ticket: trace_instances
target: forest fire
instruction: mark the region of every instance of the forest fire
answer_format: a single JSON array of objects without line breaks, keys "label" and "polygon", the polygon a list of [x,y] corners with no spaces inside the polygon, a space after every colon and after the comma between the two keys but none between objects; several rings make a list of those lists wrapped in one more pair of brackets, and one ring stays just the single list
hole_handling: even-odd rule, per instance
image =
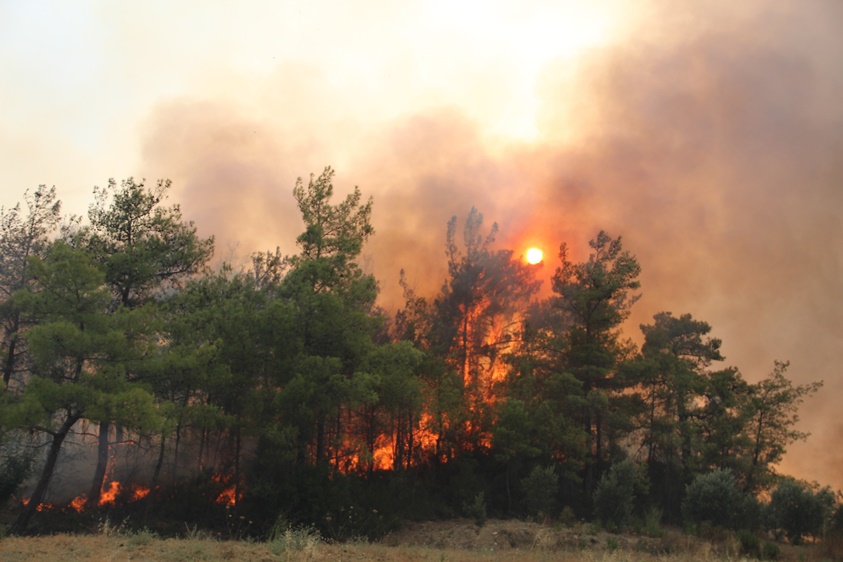
[{"label": "forest fire", "polygon": [[229,507],[234,507],[238,501],[242,500],[243,494],[237,490],[236,484],[232,483],[232,478],[218,474],[211,477],[213,482],[224,485],[225,487],[217,496],[215,499],[215,503]]},{"label": "forest fire", "polygon": [[[97,506],[101,508],[104,507],[113,507],[120,500],[126,503],[133,503],[144,498],[151,492],[151,488],[138,484],[133,484],[125,486],[118,481],[111,481],[103,486]],[[77,512],[83,512],[88,507],[86,494],[81,494],[69,502],[68,507]]]},{"label": "forest fire", "polygon": [[[43,502],[37,506],[36,511],[38,512],[42,512],[54,510],[56,507],[55,505]],[[25,507],[29,504],[30,498],[21,498],[21,505]]]}]

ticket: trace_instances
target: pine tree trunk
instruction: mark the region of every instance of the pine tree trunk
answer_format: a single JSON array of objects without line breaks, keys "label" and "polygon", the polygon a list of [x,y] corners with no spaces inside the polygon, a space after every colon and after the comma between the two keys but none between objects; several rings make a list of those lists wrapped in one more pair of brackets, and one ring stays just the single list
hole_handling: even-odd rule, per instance
[{"label": "pine tree trunk", "polygon": [[90,491],[86,502],[88,507],[96,506],[99,502],[108,466],[109,441],[110,423],[106,421],[100,421],[99,429],[97,463]]},{"label": "pine tree trunk", "polygon": [[151,487],[153,488],[157,487],[163,463],[165,452],[166,434],[162,432],[161,436],[158,456],[154,470],[151,482]]},{"label": "pine tree trunk", "polygon": [[8,343],[8,347],[3,368],[3,375],[4,385],[7,389],[14,369],[16,354],[16,343],[17,343],[20,318],[19,313],[14,316],[12,327],[6,333]]},{"label": "pine tree trunk", "polygon": [[73,426],[80,418],[81,414],[75,413],[68,416],[58,431],[54,434],[46,460],[37,484],[29,501],[11,528],[13,534],[21,534],[27,529],[32,517],[42,503],[51,480],[60,451],[64,441]]}]

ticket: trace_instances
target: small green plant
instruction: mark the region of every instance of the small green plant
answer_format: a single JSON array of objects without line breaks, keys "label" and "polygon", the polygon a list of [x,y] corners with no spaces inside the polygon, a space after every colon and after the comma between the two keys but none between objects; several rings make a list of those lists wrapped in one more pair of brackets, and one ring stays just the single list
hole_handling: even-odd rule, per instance
[{"label": "small green plant", "polygon": [[127,533],[126,539],[129,544],[133,546],[141,546],[146,545],[153,541],[156,537],[155,533],[144,527],[143,529]]},{"label": "small green plant", "polygon": [[576,516],[573,510],[570,506],[564,506],[559,515],[559,523],[566,527],[573,527],[577,522]]},{"label": "small green plant", "polygon": [[612,552],[617,550],[620,548],[620,544],[618,540],[614,538],[610,537],[607,540],[607,549]]},{"label": "small green plant", "polygon": [[291,526],[283,514],[277,518],[268,536],[271,551],[274,555],[281,556],[286,560],[291,559],[309,559],[313,554],[316,548],[323,542],[321,536],[312,526]]},{"label": "small green plant", "polygon": [[640,533],[648,537],[659,538],[665,534],[661,527],[661,523],[663,515],[663,511],[656,507],[651,507],[644,515],[643,522]]},{"label": "small green plant", "polygon": [[761,549],[761,560],[778,560],[781,554],[780,548],[778,544],[771,542],[767,542],[765,541]]},{"label": "small green plant", "polygon": [[463,510],[466,515],[467,516],[472,518],[478,526],[483,526],[487,519],[487,511],[484,494],[482,491],[477,493],[472,501],[465,502],[463,506]]},{"label": "small green plant", "polygon": [[740,544],[740,553],[748,557],[757,558],[761,558],[762,556],[761,542],[759,537],[754,533],[747,530],[742,530],[737,533],[737,538]]}]

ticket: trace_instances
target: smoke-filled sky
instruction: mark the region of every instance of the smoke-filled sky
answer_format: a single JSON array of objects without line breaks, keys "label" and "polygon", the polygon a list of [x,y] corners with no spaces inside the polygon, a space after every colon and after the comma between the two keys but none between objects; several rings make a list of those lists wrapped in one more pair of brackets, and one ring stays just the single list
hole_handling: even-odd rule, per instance
[{"label": "smoke-filled sky", "polygon": [[[552,255],[565,240],[581,258],[598,229],[620,236],[642,264],[642,296],[626,330],[631,336],[658,311],[687,312],[711,323],[730,365],[737,365],[751,382],[768,374],[775,359],[791,360],[790,376],[799,382],[823,379],[826,387],[803,407],[801,428],[813,434],[807,443],[792,447],[783,470],[843,488],[843,240],[843,3],[832,0],[591,1],[352,1],[0,2],[0,204],[11,206],[38,183],[56,186],[68,212],[85,213],[93,188],[113,177],[172,178],[172,197],[203,234],[217,235],[217,258],[238,261],[254,251],[280,248],[290,254],[302,225],[291,193],[296,178],[333,166],[340,196],[356,185],[374,198],[375,235],[365,250],[364,265],[379,277],[384,305],[398,303],[398,269],[422,292],[437,290],[445,276],[444,236],[449,217],[465,217],[472,205],[501,226],[498,245],[520,254],[533,243]],[[556,268],[552,257],[542,266],[545,278]]]}]

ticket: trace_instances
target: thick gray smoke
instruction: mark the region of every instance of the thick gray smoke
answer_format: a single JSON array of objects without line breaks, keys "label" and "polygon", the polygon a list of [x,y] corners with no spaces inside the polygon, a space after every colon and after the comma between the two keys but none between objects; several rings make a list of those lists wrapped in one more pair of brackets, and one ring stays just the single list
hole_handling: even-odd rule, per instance
[{"label": "thick gray smoke", "polygon": [[[642,264],[642,297],[625,331],[637,339],[638,325],[662,310],[691,314],[712,324],[727,357],[752,382],[768,374],[775,359],[791,360],[790,376],[800,383],[824,378],[826,387],[803,408],[801,428],[814,434],[807,443],[792,447],[783,470],[842,488],[841,456],[832,457],[843,435],[838,413],[843,407],[843,221],[843,106],[838,102],[843,86],[843,37],[837,28],[843,17],[840,3],[741,2],[738,9],[710,2],[694,10],[657,4],[633,40],[589,54],[573,69],[569,63],[549,64],[536,87],[541,100],[536,140],[507,145],[487,139],[480,126],[454,108],[428,109],[383,123],[362,124],[353,147],[331,148],[329,127],[313,132],[298,130],[297,104],[290,105],[292,127],[271,127],[223,105],[200,104],[187,100],[163,105],[148,122],[145,154],[147,170],[173,179],[185,213],[206,233],[216,233],[221,257],[280,247],[289,254],[301,225],[291,193],[296,176],[317,173],[328,163],[338,169],[336,185],[340,195],[356,184],[375,200],[374,221],[377,233],[365,250],[367,266],[378,276],[386,306],[399,304],[398,271],[403,268],[419,291],[433,293],[445,278],[444,233],[451,215],[465,216],[473,205],[501,227],[499,245],[522,253],[529,243],[542,245],[548,256],[565,240],[583,257],[589,241],[601,228],[622,237]],[[556,265],[551,255],[543,270],[548,278]]]}]

